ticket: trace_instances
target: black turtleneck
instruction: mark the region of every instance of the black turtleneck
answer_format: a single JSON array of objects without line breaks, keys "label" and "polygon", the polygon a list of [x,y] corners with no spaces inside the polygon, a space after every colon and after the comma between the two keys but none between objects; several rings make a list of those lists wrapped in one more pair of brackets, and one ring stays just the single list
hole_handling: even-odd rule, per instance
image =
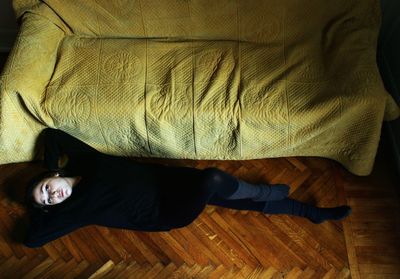
[{"label": "black turtleneck", "polygon": [[79,140],[60,130],[47,128],[43,132],[45,147],[44,164],[50,170],[57,170],[59,157],[67,154],[68,162],[64,169],[68,176],[81,176],[82,178],[73,188],[71,196],[66,200],[58,205],[48,206],[48,213],[32,209],[27,237],[24,244],[30,247],[38,247],[81,227],[92,224],[104,226],[144,231],[163,231],[187,225],[195,219],[205,206],[206,202],[202,197],[199,185],[201,171],[196,169],[183,167],[169,167],[157,164],[139,163],[127,158],[106,155],[97,151]]}]

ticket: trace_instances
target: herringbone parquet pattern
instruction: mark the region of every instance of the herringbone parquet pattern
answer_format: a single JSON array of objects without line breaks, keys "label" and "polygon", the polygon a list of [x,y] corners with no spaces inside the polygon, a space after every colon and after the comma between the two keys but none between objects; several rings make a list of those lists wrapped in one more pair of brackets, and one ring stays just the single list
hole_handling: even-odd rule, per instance
[{"label": "herringbone parquet pattern", "polygon": [[[326,222],[320,225],[316,225],[303,218],[284,216],[268,216],[254,212],[243,212],[209,206],[194,223],[185,228],[159,233],[145,233],[91,226],[78,230],[39,249],[29,249],[18,243],[24,231],[24,222],[19,221],[24,215],[24,209],[18,202],[22,194],[21,185],[38,170],[38,163],[8,165],[0,167],[2,185],[0,219],[0,268],[3,278],[255,278],[351,278],[345,239],[341,222]],[[250,182],[288,183],[291,187],[290,197],[325,207],[338,205],[338,189],[335,177],[340,167],[328,160],[316,158],[287,158],[246,161],[219,162],[215,161],[175,161],[165,160],[157,162],[203,168],[210,166],[216,166]]]},{"label": "herringbone parquet pattern", "polygon": [[344,224],[344,230],[346,238],[348,253],[352,276],[355,279],[394,279],[400,278],[400,203],[399,195],[400,185],[398,177],[394,177],[391,171],[389,158],[379,156],[375,166],[373,174],[367,177],[355,177],[343,171],[342,180],[338,182],[343,186],[348,205],[353,206],[353,213]]}]

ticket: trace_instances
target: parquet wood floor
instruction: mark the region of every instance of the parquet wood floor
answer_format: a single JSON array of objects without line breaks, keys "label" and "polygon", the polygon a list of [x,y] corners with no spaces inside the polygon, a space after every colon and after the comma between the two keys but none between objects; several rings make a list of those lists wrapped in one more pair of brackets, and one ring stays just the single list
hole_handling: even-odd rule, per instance
[{"label": "parquet wood floor", "polygon": [[363,278],[400,278],[400,267],[398,198],[391,178],[380,164],[370,177],[357,177],[349,173],[336,163],[326,159],[316,158],[281,158],[245,161],[144,160],[160,162],[171,165],[182,165],[200,168],[216,166],[243,179],[254,182],[286,183],[291,186],[290,197],[325,207],[348,203],[353,207],[353,214],[343,222],[328,222],[316,225],[303,218],[280,215],[268,216],[260,213],[238,211],[209,206],[194,223],[185,228],[159,233],[149,233],[107,228],[98,226],[88,226],[37,249],[29,249],[20,244],[26,224],[24,207],[20,203],[23,193],[21,186],[40,170],[39,163],[25,163],[0,166],[0,278]]}]

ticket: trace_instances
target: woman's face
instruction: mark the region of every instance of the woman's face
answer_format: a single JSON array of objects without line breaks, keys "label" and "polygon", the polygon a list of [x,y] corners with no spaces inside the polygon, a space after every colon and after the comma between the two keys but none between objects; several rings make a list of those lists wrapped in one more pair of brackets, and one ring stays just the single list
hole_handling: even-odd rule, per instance
[{"label": "woman's face", "polygon": [[33,191],[33,197],[35,201],[39,204],[44,205],[53,205],[58,204],[62,202],[67,199],[71,195],[72,191],[72,186],[67,179],[56,174],[55,176],[42,179],[34,188]]}]

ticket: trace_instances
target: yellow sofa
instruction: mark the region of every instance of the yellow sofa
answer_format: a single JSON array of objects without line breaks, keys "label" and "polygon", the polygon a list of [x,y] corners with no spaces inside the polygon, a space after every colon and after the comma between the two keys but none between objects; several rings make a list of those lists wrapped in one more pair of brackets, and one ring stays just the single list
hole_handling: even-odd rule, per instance
[{"label": "yellow sofa", "polygon": [[20,23],[20,32],[0,78],[0,163],[28,161],[40,157],[36,147],[38,134],[47,126],[61,129],[81,139],[102,152],[127,156],[203,159],[250,159],[289,156],[317,156],[335,159],[356,175],[367,175],[371,171],[379,142],[382,122],[399,117],[399,107],[384,89],[375,60],[377,39],[380,22],[379,0],[302,1],[298,0],[136,0],[96,1],[74,0],[14,0],[14,7]]}]

